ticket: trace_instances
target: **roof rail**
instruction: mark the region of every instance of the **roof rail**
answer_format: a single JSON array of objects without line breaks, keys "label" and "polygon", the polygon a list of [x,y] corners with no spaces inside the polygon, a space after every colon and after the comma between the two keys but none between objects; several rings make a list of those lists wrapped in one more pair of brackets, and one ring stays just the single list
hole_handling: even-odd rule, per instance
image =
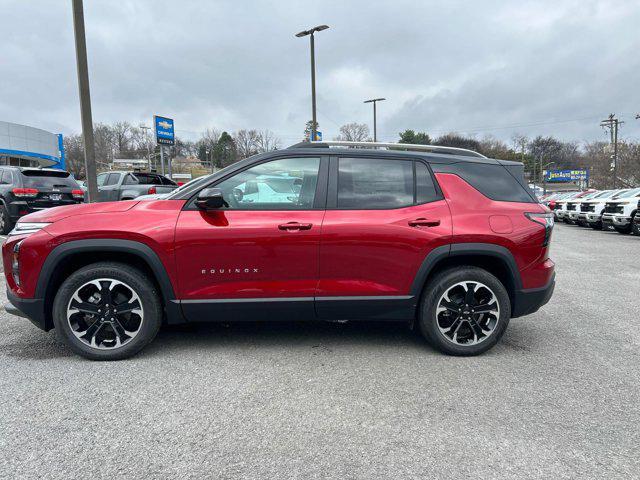
[{"label": "roof rail", "polygon": [[461,148],[435,145],[409,144],[402,143],[382,142],[350,141],[314,141],[310,142],[301,142],[291,146],[288,148],[319,148],[342,147],[354,147],[395,149],[431,152],[435,153],[439,153],[487,158],[483,155],[475,151]]}]

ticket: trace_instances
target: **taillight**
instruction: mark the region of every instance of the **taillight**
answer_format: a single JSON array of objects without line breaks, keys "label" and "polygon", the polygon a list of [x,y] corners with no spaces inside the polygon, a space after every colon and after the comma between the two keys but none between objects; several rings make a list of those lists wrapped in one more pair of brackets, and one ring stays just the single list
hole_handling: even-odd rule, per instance
[{"label": "taillight", "polygon": [[13,188],[12,191],[13,195],[17,197],[24,198],[32,198],[36,197],[39,192],[37,189],[31,188]]},{"label": "taillight", "polygon": [[545,213],[533,212],[526,212],[525,215],[528,219],[543,226],[545,229],[545,236],[544,241],[542,246],[548,246],[554,224],[554,218],[553,213],[549,212]]},{"label": "taillight", "polygon": [[73,189],[71,193],[73,198],[76,199],[84,199],[84,191],[80,189]]},{"label": "taillight", "polygon": [[157,187],[153,186],[149,188],[147,193],[150,194],[156,194],[157,192],[156,188]]},{"label": "taillight", "polygon": [[548,205],[548,207],[552,210],[554,210],[556,207],[556,202],[554,201],[550,201]]}]

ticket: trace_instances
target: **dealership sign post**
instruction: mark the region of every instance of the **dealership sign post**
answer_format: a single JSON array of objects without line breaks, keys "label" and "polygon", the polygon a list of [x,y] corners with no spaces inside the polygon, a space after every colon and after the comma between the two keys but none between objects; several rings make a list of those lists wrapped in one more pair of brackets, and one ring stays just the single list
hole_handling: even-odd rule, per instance
[{"label": "dealership sign post", "polygon": [[[163,176],[165,174],[164,161],[164,145],[175,145],[175,136],[174,123],[173,119],[165,117],[154,115],[154,127],[157,143],[160,147],[161,167],[161,172]],[[171,177],[171,161],[168,163],[169,177]]]}]

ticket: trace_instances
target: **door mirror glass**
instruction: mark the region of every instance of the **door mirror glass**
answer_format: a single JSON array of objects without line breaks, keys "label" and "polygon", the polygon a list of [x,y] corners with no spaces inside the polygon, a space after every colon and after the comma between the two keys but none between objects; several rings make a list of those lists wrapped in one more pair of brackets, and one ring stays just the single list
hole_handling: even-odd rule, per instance
[{"label": "door mirror glass", "polygon": [[205,188],[199,193],[197,198],[195,204],[199,209],[204,210],[214,210],[219,209],[223,207],[228,207],[227,203],[224,199],[221,189],[217,188]]}]

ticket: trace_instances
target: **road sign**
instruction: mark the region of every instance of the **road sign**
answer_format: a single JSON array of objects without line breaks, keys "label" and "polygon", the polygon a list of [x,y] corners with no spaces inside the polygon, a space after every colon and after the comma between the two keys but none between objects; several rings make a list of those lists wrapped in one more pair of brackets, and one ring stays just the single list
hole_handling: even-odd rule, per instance
[{"label": "road sign", "polygon": [[[316,136],[315,141],[322,141],[322,132],[318,131],[316,131]],[[312,133],[309,134],[309,135],[312,141],[315,139],[311,138],[312,137]]]},{"label": "road sign", "polygon": [[154,116],[154,124],[156,136],[156,140],[158,144],[165,145],[175,145],[174,120],[166,117]]}]

